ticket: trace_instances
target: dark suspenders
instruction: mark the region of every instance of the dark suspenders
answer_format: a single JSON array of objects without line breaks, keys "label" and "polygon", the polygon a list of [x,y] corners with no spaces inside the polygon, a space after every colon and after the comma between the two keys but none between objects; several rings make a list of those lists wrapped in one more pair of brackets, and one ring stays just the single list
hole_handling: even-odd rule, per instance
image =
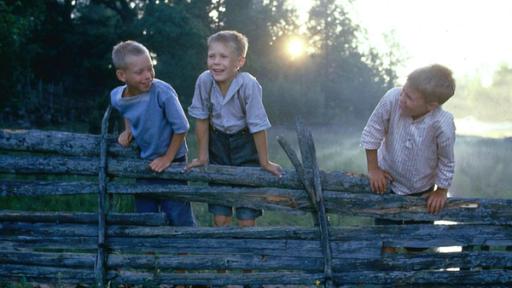
[{"label": "dark suspenders", "polygon": [[[213,124],[211,119],[212,117],[213,108],[213,104],[211,100],[211,96],[213,88],[215,84],[215,80],[212,79],[211,84],[208,91],[208,101],[207,105],[210,125],[213,127]],[[246,109],[246,105],[244,97],[240,94],[240,88],[236,91],[236,96],[240,105],[241,110],[245,118],[246,114],[247,116]]]}]

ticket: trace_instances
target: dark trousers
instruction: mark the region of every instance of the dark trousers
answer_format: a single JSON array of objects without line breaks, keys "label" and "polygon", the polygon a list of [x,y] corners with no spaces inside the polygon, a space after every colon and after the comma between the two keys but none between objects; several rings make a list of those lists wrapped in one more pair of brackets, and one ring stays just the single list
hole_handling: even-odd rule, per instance
[{"label": "dark trousers", "polygon": [[[196,226],[196,221],[191,206],[190,202],[186,201],[175,200],[155,198],[144,194],[135,195],[135,211],[141,213],[164,212],[168,221],[171,226]],[[154,178],[136,178],[136,184],[158,184],[181,185],[187,185],[187,181],[181,180],[164,179]],[[173,163],[186,161],[186,157],[181,157],[174,160]]]},{"label": "dark trousers", "polygon": [[[241,130],[233,134],[228,134],[221,131],[210,126],[209,137],[209,161],[211,164],[235,166],[250,166],[259,167],[259,162],[258,155],[254,141],[253,136],[247,128]],[[253,220],[262,215],[262,210],[243,207],[237,207],[236,210],[237,219],[242,220]],[[209,212],[215,215],[232,216],[232,207],[223,205],[209,204],[208,206]]]}]

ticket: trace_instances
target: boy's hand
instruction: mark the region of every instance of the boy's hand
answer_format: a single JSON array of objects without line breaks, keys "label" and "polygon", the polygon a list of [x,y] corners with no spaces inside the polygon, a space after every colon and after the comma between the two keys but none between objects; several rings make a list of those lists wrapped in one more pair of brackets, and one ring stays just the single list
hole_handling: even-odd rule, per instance
[{"label": "boy's hand", "polygon": [[132,140],[132,134],[130,130],[124,130],[118,137],[118,143],[124,147],[128,147]]},{"label": "boy's hand", "polygon": [[269,161],[264,165],[262,165],[262,168],[267,171],[278,177],[282,177],[282,167],[278,164]]},{"label": "boy's hand", "polygon": [[161,172],[170,166],[172,162],[172,160],[170,160],[166,157],[164,155],[153,160],[149,165],[151,169],[152,170],[156,172]]},{"label": "boy's hand", "polygon": [[196,158],[194,159],[186,165],[185,170],[185,171],[189,171],[191,169],[196,167],[200,167],[205,166],[208,162],[208,160],[204,160]]},{"label": "boy's hand", "polygon": [[387,189],[387,185],[388,181],[393,181],[393,178],[390,173],[386,171],[379,168],[375,168],[377,169],[372,169],[368,171],[368,175],[370,183],[371,190],[377,194],[381,194],[385,193]]},{"label": "boy's hand", "polygon": [[430,213],[435,214],[439,212],[444,206],[446,202],[448,190],[443,188],[437,188],[437,190],[432,191],[427,194],[427,211]]}]

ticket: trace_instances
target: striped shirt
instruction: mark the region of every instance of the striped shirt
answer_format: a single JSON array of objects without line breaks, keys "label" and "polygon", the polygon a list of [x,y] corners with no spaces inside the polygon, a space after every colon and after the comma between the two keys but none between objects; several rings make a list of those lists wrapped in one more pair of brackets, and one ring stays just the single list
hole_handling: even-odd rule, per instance
[{"label": "striped shirt", "polygon": [[435,184],[439,187],[448,189],[452,182],[455,167],[454,158],[455,127],[452,115],[440,107],[415,120],[408,116],[402,115],[399,105],[399,98],[402,88],[393,88],[386,93],[376,107],[369,119],[362,133],[361,145],[364,149],[371,150],[378,149],[378,163],[380,168],[389,172],[394,178],[390,185],[395,194],[406,195],[424,191]]},{"label": "striped shirt", "polygon": [[249,129],[250,133],[255,133],[270,128],[271,126],[262,101],[262,87],[252,75],[246,72],[238,73],[232,82],[225,96],[223,96],[211,73],[207,70],[200,75],[197,79],[192,103],[188,110],[189,115],[197,119],[210,119],[211,124],[217,129],[228,134],[233,134],[245,128]]}]

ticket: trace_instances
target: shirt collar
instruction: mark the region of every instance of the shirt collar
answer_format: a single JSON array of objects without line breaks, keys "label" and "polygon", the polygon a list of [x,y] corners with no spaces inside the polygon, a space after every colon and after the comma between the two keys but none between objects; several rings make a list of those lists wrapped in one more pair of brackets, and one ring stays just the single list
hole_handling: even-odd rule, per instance
[{"label": "shirt collar", "polygon": [[223,98],[222,104],[224,105],[225,104],[235,95],[242,84],[242,79],[239,72],[237,74],[231,83],[226,94]]}]

